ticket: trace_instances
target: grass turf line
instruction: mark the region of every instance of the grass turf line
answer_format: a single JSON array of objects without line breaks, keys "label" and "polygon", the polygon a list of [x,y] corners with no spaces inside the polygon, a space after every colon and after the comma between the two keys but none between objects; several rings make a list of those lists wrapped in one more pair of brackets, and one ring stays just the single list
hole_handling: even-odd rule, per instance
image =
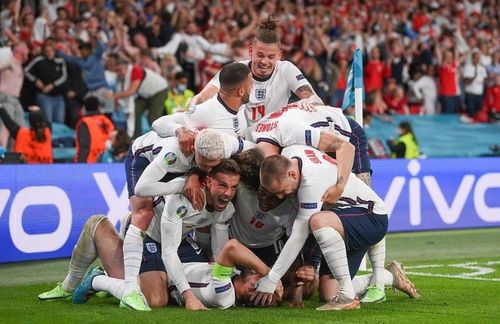
[{"label": "grass turf line", "polygon": [[[67,270],[68,260],[30,262],[4,265],[0,265],[0,323],[60,323],[64,322],[99,323],[120,323],[132,321],[142,321],[150,323],[180,322],[227,323],[241,322],[250,323],[303,323],[339,321],[347,323],[404,323],[411,322],[498,323],[500,282],[494,282],[415,276],[410,276],[422,293],[422,299],[418,301],[411,300],[404,295],[387,291],[387,302],[375,305],[363,305],[360,310],[354,311],[320,313],[313,310],[322,304],[316,296],[310,301],[306,301],[306,309],[291,309],[285,306],[273,309],[243,309],[215,310],[199,313],[188,312],[179,307],[170,307],[146,313],[140,313],[117,308],[118,302],[115,298],[100,299],[94,298],[84,305],[75,305],[65,301],[39,302],[36,297],[39,293],[52,288],[57,281],[62,281]],[[390,234],[387,238],[387,260],[398,259],[409,265],[432,264],[452,264],[468,262],[480,262],[483,266],[486,261],[500,261],[500,228],[495,229],[436,232]],[[499,265],[493,265],[497,271],[484,277],[500,278]],[[439,268],[439,273],[456,274],[456,269]]]}]

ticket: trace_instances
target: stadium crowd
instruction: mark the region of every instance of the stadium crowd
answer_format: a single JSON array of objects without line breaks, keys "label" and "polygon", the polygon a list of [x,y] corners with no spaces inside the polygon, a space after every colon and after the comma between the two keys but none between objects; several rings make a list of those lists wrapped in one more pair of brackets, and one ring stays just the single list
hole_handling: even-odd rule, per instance
[{"label": "stadium crowd", "polygon": [[[192,97],[202,89],[224,64],[249,58],[248,50],[259,20],[271,15],[279,19],[283,57],[298,66],[324,103],[336,106],[341,104],[354,48],[362,48],[364,53],[364,82],[366,94],[365,109],[373,114],[461,114],[465,122],[498,122],[500,113],[500,49],[499,20],[500,4],[494,0],[449,1],[441,0],[387,1],[223,1],[145,0],[133,1],[75,0],[6,0],[0,14],[0,103],[19,127],[24,125],[23,112],[35,105],[39,107],[48,125],[52,122],[63,123],[79,131],[78,122],[87,113],[84,108],[85,97],[98,97],[100,112],[112,120],[116,128],[125,130],[134,139],[142,134],[141,114],[146,111],[149,124],[162,115],[185,109]],[[6,127],[2,127],[0,146],[8,147]],[[141,82],[149,85],[139,89]]]}]

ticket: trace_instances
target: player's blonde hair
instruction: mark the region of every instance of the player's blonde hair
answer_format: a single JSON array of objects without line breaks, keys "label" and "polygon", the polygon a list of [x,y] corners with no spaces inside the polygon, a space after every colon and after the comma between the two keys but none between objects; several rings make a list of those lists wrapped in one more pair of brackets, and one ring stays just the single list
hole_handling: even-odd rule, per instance
[{"label": "player's blonde hair", "polygon": [[199,133],[196,137],[195,142],[195,151],[203,157],[209,160],[216,160],[221,159],[225,157],[225,145],[224,140],[222,134],[215,130],[209,129],[205,129]]}]

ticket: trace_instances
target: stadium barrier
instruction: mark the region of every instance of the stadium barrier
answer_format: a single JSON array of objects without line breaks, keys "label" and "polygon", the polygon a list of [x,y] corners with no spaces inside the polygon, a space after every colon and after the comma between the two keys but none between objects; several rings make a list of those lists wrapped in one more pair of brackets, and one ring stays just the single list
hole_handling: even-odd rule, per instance
[{"label": "stadium barrier", "polygon": [[[56,165],[3,165],[0,180],[0,263],[66,257],[70,256],[84,223],[89,216],[99,213],[105,214],[117,227],[122,216],[128,213],[128,194],[123,164],[60,164]],[[500,158],[401,160],[373,160],[373,187],[385,201],[390,215],[389,231],[416,231],[500,226]]]}]

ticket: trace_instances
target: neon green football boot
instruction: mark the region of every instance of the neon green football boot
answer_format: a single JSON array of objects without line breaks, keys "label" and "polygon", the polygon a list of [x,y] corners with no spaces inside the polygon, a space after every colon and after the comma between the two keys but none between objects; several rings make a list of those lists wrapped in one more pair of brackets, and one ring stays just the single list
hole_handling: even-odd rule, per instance
[{"label": "neon green football boot", "polygon": [[72,293],[70,292],[65,291],[63,287],[61,282],[60,282],[58,283],[57,283],[56,287],[49,291],[42,293],[38,295],[38,299],[42,301],[53,300],[65,299],[69,299],[72,295]]},{"label": "neon green football boot", "polygon": [[372,285],[368,287],[360,301],[362,302],[360,303],[380,303],[386,300],[385,291],[380,289],[377,287],[373,285]]},{"label": "neon green football boot", "polygon": [[123,297],[122,298],[120,302],[120,308],[126,308],[139,311],[151,311],[151,309],[148,305],[143,294],[137,291],[134,291]]}]

